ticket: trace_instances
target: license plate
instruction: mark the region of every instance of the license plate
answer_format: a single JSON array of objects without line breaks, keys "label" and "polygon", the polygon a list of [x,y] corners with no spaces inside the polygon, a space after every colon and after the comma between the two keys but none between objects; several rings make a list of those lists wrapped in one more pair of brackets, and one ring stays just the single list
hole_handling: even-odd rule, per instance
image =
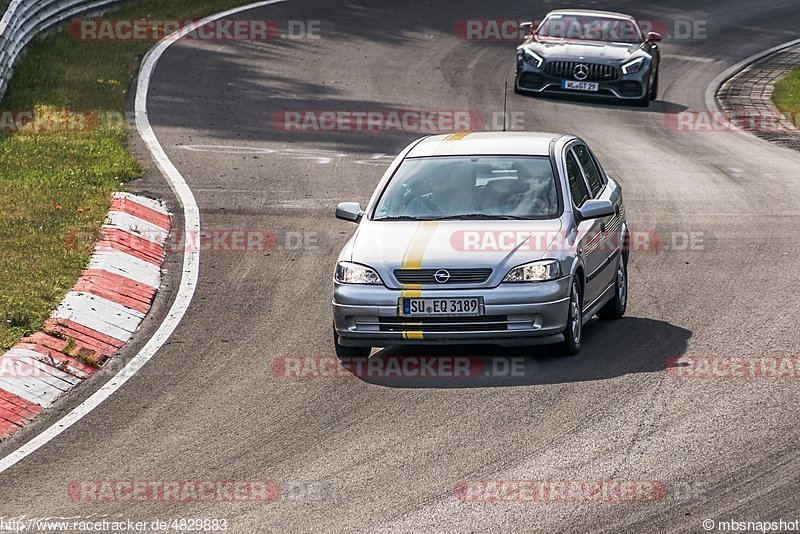
[{"label": "license plate", "polygon": [[583,82],[567,80],[562,80],[562,88],[564,89],[584,91],[599,91],[599,84],[595,82]]},{"label": "license plate", "polygon": [[402,316],[410,317],[463,316],[478,316],[482,314],[482,306],[481,298],[477,297],[471,298],[400,298],[399,308]]}]

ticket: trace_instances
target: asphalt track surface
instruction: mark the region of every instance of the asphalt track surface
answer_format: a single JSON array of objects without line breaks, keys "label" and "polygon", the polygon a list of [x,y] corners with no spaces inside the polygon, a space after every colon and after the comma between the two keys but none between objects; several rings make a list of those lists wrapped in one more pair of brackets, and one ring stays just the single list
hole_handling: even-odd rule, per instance
[{"label": "asphalt track surface", "polygon": [[[664,112],[705,108],[704,91],[713,77],[743,58],[796,37],[800,13],[794,0],[740,1],[588,2],[586,6],[626,11],[641,18],[708,20],[709,39],[664,41],[660,99],[647,109],[510,95],[509,111],[524,111],[525,129],[573,132],[585,138],[624,190],[629,223],[636,229],[670,233],[703,232],[700,250],[665,249],[631,256],[629,313],[622,321],[588,324],[580,356],[555,358],[546,348],[507,350],[472,347],[431,351],[390,349],[378,356],[419,355],[528,356],[525,376],[440,380],[287,379],[276,376],[270,364],[283,355],[332,355],[330,294],[335,255],[356,227],[332,218],[338,201],[367,201],[387,162],[373,155],[397,153],[416,133],[285,133],[270,128],[270,113],[290,109],[472,109],[487,113],[501,109],[503,81],[512,79],[514,43],[464,42],[451,33],[459,18],[536,18],[561,5],[511,1],[501,9],[486,2],[327,2],[292,0],[241,14],[236,18],[321,19],[321,40],[259,43],[183,41],[172,46],[158,63],[150,91],[149,118],[160,141],[195,193],[205,229],[266,229],[284,246],[269,253],[203,253],[197,293],[183,322],[158,355],[111,398],[57,438],[0,475],[0,516],[109,516],[138,519],[188,517],[227,518],[233,532],[465,532],[702,531],[701,519],[792,520],[800,516],[800,431],[796,418],[800,390],[795,380],[678,380],[663,370],[668,358],[681,355],[797,355],[799,305],[794,227],[798,212],[797,153],[734,133],[674,132],[665,125]],[[82,479],[273,479],[283,487],[322,487],[322,495],[280,499],[273,503],[86,503],[70,500],[68,484]],[[454,497],[453,486],[461,479],[606,480],[662,480],[671,493],[656,503],[464,503]],[[111,367],[0,447],[7,454],[58,419],[119,368]],[[166,311],[181,265],[176,253],[169,262],[168,286],[122,362],[144,344]],[[164,197],[180,212],[162,177],[152,168],[134,190]],[[317,243],[295,251],[285,242],[300,231]],[[186,144],[225,147],[210,153],[185,149]],[[144,162],[149,161],[140,141],[132,139]],[[230,147],[248,147],[261,153],[238,153]]]}]

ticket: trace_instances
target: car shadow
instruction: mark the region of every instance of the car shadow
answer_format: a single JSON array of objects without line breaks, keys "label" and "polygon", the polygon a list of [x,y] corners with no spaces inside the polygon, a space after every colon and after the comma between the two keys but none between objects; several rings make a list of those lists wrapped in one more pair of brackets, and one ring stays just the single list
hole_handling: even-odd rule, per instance
[{"label": "car shadow", "polygon": [[688,106],[667,101],[661,100],[653,100],[648,107],[643,107],[637,106],[631,102],[623,101],[618,101],[584,95],[577,95],[554,93],[542,93],[533,95],[526,94],[516,95],[518,97],[558,101],[582,106],[593,107],[600,107],[610,109],[621,109],[655,113],[670,114],[679,113],[688,109]]},{"label": "car shadow", "polygon": [[368,383],[395,388],[461,388],[506,387],[568,383],[608,379],[635,373],[651,373],[664,371],[675,358],[684,354],[692,331],[662,321],[643,318],[624,318],[617,321],[601,321],[595,318],[585,326],[582,352],[575,356],[561,356],[555,346],[509,348],[481,345],[420,346],[396,346],[383,349],[356,365],[352,362],[342,361],[343,366],[356,377]]}]

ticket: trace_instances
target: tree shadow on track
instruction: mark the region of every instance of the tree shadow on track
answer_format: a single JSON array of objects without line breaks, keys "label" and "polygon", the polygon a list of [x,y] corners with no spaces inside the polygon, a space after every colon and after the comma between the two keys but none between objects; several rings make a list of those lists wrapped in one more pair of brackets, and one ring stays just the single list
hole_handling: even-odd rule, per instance
[{"label": "tree shadow on track", "polygon": [[[352,80],[322,79],[303,70],[296,72],[298,58],[313,53],[313,48],[302,42],[277,45],[270,43],[236,43],[204,55],[202,69],[196,68],[198,52],[196,43],[171,47],[161,60],[148,106],[151,121],[156,128],[176,128],[184,132],[183,142],[176,144],[194,145],[197,138],[213,138],[214,145],[273,148],[284,145],[360,153],[395,153],[413,140],[427,133],[414,131],[371,131],[346,128],[340,131],[322,124],[308,124],[308,118],[318,121],[320,112],[353,112],[425,109],[438,106],[416,106],[380,97],[354,99],[348,87]],[[287,117],[297,115],[301,117],[302,127]],[[261,62],[251,65],[255,58]]]},{"label": "tree shadow on track", "polygon": [[[371,356],[369,360],[379,360],[372,364],[364,364],[360,367],[344,364],[357,378],[372,384],[396,388],[468,388],[525,386],[603,380],[636,373],[652,373],[663,372],[671,358],[683,355],[692,332],[663,321],[641,318],[625,318],[613,322],[594,320],[585,326],[583,349],[579,355],[568,357],[559,355],[555,346],[508,348],[482,345],[418,346],[402,346],[388,347]],[[432,363],[423,377],[419,371],[423,361]],[[461,360],[461,373],[453,372],[453,361]],[[430,369],[441,375],[432,377]],[[410,364],[404,369],[404,360],[409,360]]]}]

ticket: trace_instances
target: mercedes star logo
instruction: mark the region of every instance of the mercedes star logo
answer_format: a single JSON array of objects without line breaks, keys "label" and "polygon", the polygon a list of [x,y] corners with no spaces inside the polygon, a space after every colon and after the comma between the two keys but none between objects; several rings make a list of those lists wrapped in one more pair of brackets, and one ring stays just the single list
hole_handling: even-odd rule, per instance
[{"label": "mercedes star logo", "polygon": [[444,269],[440,269],[433,274],[434,278],[438,283],[443,284],[447,282],[450,278],[450,273]]},{"label": "mercedes star logo", "polygon": [[575,79],[581,81],[585,80],[589,74],[589,69],[588,65],[583,63],[579,63],[574,67],[573,72]]}]

